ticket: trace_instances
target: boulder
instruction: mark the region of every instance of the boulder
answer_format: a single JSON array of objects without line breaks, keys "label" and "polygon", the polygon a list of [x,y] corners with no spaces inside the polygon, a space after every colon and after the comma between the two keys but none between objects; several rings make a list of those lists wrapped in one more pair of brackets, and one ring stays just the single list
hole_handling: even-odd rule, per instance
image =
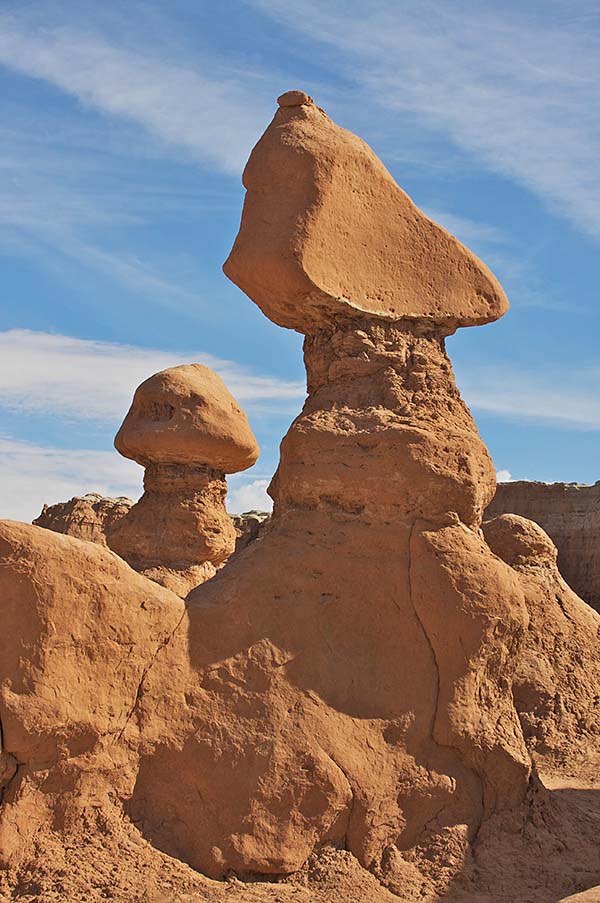
[{"label": "boulder", "polygon": [[427,218],[403,191],[371,149],[361,139],[334,123],[304,92],[291,91],[281,96],[275,117],[252,152],[242,179],[247,190],[239,233],[224,267],[225,274],[250,296],[273,322],[309,335],[347,318],[393,321],[405,319],[433,321],[447,335],[460,326],[476,325],[496,320],[509,306],[501,286],[487,267],[447,231]]}]

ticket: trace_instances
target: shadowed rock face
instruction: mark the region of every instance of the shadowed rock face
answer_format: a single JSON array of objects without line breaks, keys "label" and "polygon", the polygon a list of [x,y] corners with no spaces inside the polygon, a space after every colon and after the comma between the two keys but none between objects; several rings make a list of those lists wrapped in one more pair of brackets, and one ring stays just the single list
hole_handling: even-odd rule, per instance
[{"label": "shadowed rock face", "polygon": [[517,514],[535,521],[549,534],[558,549],[558,566],[565,579],[578,595],[596,610],[600,611],[600,482],[590,486],[571,483],[557,483],[551,484],[523,481],[500,483],[485,515],[490,518],[506,513]]},{"label": "shadowed rock face", "polygon": [[[10,588],[6,630],[20,636],[27,612],[27,656],[0,644],[0,672],[10,675],[1,697],[6,749],[24,768],[10,780],[1,811],[7,827],[0,849],[6,861],[19,862],[33,841],[18,819],[36,818],[37,838],[57,819],[52,786],[69,792],[59,816],[69,825],[98,801],[105,825],[121,824],[124,809],[149,843],[211,877],[288,874],[297,870],[325,843],[344,848],[404,900],[435,899],[468,864],[474,838],[536,831],[545,820],[512,690],[531,629],[544,629],[527,609],[532,585],[517,565],[518,535],[492,552],[480,529],[482,513],[495,491],[494,467],[456,386],[444,343],[449,330],[499,317],[506,304],[487,269],[413,206],[362,142],[337,127],[297,91],[280,99],[281,110],[250,159],[244,219],[227,270],[276,322],[304,331],[308,398],[282,443],[279,467],[270,488],[275,508],[269,528],[183,603],[99,548],[87,562],[78,542],[20,525],[2,524],[4,586]],[[56,712],[54,689],[77,696],[81,666],[86,689],[98,656],[99,699],[84,695],[71,710]],[[89,615],[83,644],[70,645],[73,594],[83,594]],[[127,677],[112,699],[112,676],[120,655],[125,658]],[[52,670],[65,648],[72,649],[68,673]],[[151,461],[143,444],[146,467],[181,467],[180,461]],[[139,630],[151,631],[157,643],[143,645]],[[354,187],[365,208],[364,217],[350,197]],[[536,585],[538,612],[548,585]],[[94,637],[93,612],[103,615]],[[580,611],[574,602],[569,615],[579,622]],[[564,748],[578,740],[576,724]],[[61,744],[54,740],[55,724],[61,725]],[[347,172],[347,195],[338,188]]]},{"label": "shadowed rock face", "polygon": [[134,568],[183,596],[192,588],[214,576],[216,570],[235,550],[236,532],[225,507],[227,489],[225,474],[246,469],[257,461],[258,447],[246,417],[217,374],[202,365],[192,364],[169,369],[153,375],[137,389],[130,409],[115,439],[116,450],[145,466],[144,494],[127,516],[108,531],[107,544]]}]

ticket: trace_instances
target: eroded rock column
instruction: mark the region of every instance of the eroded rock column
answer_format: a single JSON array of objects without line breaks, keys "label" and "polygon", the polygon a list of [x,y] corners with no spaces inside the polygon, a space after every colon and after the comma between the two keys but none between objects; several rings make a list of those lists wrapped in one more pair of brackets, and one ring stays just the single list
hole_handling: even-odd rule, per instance
[{"label": "eroded rock column", "polygon": [[132,405],[115,439],[117,451],[145,466],[143,497],[107,535],[107,544],[138,571],[184,596],[193,587],[215,575],[216,569],[234,552],[236,533],[225,506],[227,487],[225,474],[241,471],[252,465],[258,457],[258,447],[245,415],[216,373],[198,363],[168,369],[152,376],[137,389]]}]

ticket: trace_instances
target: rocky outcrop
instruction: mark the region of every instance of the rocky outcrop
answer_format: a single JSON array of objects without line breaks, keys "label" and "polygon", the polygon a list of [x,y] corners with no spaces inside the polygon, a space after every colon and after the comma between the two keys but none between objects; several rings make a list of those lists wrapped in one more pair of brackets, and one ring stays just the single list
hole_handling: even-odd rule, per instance
[{"label": "rocky outcrop", "polygon": [[530,621],[515,667],[513,682],[514,699],[529,746],[537,752],[559,761],[566,761],[575,754],[585,759],[592,759],[600,738],[600,657],[598,653],[600,641],[600,616],[582,601],[563,580],[557,567],[557,550],[549,536],[535,522],[516,515],[504,514],[483,523],[483,531],[490,548],[519,574]]},{"label": "rocky outcrop", "polygon": [[117,451],[145,466],[143,495],[126,516],[107,533],[107,544],[134,568],[183,596],[193,587],[214,576],[216,570],[235,550],[236,532],[225,507],[227,489],[225,474],[245,470],[257,460],[258,448],[246,417],[216,373],[201,365],[193,364],[168,369],[152,376],[137,389],[132,405],[115,439]]},{"label": "rocky outcrop", "polygon": [[495,495],[486,512],[486,519],[506,513],[513,513],[532,520],[541,526],[552,539],[558,550],[558,566],[562,575],[575,592],[591,606],[600,612],[600,481],[593,485],[584,485],[573,483],[551,483],[515,481],[499,484]]},{"label": "rocky outcrop", "polygon": [[252,510],[241,514],[232,514],[231,516],[236,534],[236,539],[235,552],[239,552],[259,537],[270,521],[270,512],[256,510]]},{"label": "rocky outcrop", "polygon": [[133,500],[125,497],[109,498],[96,493],[89,493],[84,496],[73,498],[66,502],[57,503],[50,506],[45,504],[41,513],[33,522],[35,525],[84,540],[106,545],[106,533],[128,514],[134,504]]},{"label": "rocky outcrop", "polygon": [[[127,825],[134,825],[148,846],[214,879],[282,877],[300,871],[335,846],[385,886],[362,899],[420,901],[456,898],[543,901],[581,889],[582,860],[597,843],[597,825],[577,817],[577,843],[560,843],[561,816],[535,775],[527,748],[513,694],[535,622],[527,598],[554,586],[524,577],[510,544],[497,543],[509,564],[484,541],[480,519],[496,488],[493,464],[455,384],[444,340],[457,327],[495,319],[507,304],[491,273],[459,243],[415,209],[364,143],[340,129],[300,91],[280,97],[280,110],[252,154],[244,179],[248,189],[240,233],[226,270],[274,320],[304,332],[308,398],[282,442],[280,464],[270,487],[275,509],[268,529],[183,601],[128,568],[107,550],[23,525],[2,524],[0,594],[7,599],[6,636],[25,637],[23,645],[0,641],[1,711],[6,751],[19,763],[0,808],[0,853],[22,887],[24,862],[45,862],[43,844],[52,832],[76,833],[87,821],[99,847],[130,849]],[[189,466],[191,434],[185,444],[186,461],[175,458],[167,422],[178,407],[155,400],[142,413],[164,430],[171,458],[158,462],[132,442],[124,445],[150,468]],[[579,740],[577,720],[570,720],[564,750]],[[600,879],[600,865],[585,872],[588,886]],[[547,872],[529,874],[544,854]]]}]

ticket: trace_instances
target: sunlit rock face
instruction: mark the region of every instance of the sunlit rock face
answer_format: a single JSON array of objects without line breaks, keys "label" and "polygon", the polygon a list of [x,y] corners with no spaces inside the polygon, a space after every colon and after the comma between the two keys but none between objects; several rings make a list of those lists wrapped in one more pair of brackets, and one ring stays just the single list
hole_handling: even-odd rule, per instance
[{"label": "sunlit rock face", "polygon": [[225,474],[241,471],[255,463],[259,450],[246,416],[217,374],[199,363],[164,370],[147,379],[136,391],[132,405],[115,439],[115,446],[119,452],[145,466],[144,494],[127,516],[108,531],[107,544],[138,571],[185,597],[188,591],[211,577],[235,549],[236,532],[225,505],[227,489]]}]

